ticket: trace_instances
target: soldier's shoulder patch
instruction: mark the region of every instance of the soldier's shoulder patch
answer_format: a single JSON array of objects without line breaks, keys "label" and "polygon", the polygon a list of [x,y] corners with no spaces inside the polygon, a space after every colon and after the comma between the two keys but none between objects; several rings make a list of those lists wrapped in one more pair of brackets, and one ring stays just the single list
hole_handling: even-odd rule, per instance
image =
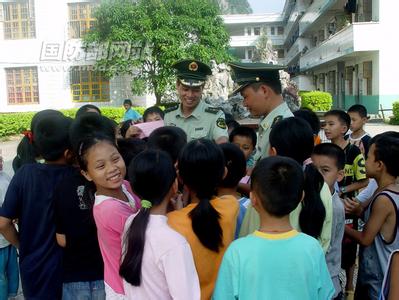
[{"label": "soldier's shoulder patch", "polygon": [[164,112],[165,114],[176,110],[179,108],[179,105],[174,105],[176,106],[172,106],[164,110]]},{"label": "soldier's shoulder patch", "polygon": [[283,116],[281,115],[277,115],[279,116],[276,116],[273,120],[271,127],[273,127],[276,123],[280,122],[283,118]]},{"label": "soldier's shoulder patch", "polygon": [[217,114],[220,110],[220,108],[214,107],[208,107],[205,109],[205,113],[206,112],[214,114]]},{"label": "soldier's shoulder patch", "polygon": [[223,129],[226,129],[227,127],[226,123],[224,118],[218,118],[216,122],[216,124],[219,128]]}]

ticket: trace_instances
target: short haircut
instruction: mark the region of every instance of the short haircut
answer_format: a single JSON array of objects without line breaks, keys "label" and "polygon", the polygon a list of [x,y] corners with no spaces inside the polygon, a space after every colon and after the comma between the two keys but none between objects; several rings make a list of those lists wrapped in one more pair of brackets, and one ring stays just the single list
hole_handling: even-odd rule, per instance
[{"label": "short haircut", "polygon": [[88,104],[81,106],[77,111],[75,115],[76,118],[81,116],[82,115],[86,113],[90,113],[90,110],[96,110],[101,116],[101,112],[100,109],[96,106],[91,104]]},{"label": "short haircut", "polygon": [[129,120],[127,120],[123,122],[120,128],[120,133],[123,138],[126,138],[126,133],[130,127],[133,123],[131,119]]},{"label": "short haircut", "polygon": [[[124,160],[126,167],[128,167],[131,162],[139,153],[143,152],[146,148],[146,143],[144,140],[137,138],[126,138],[122,139],[118,139],[117,143],[119,152]],[[128,173],[127,171],[126,178],[127,180],[128,178]]]},{"label": "short haircut", "polygon": [[291,213],[298,205],[301,201],[304,189],[304,175],[301,166],[294,160],[287,157],[276,156],[264,158],[257,163],[251,175],[251,189],[258,197],[261,203],[261,206],[270,214],[277,217],[282,217]]},{"label": "short haircut", "polygon": [[313,152],[314,155],[319,155],[326,156],[335,160],[335,164],[338,170],[344,170],[345,164],[345,153],[341,147],[332,143],[322,143],[320,144],[315,146]]},{"label": "short haircut", "polygon": [[361,118],[367,118],[367,111],[366,107],[360,104],[355,104],[348,109],[348,113],[350,112],[354,112],[359,114]]},{"label": "short haircut", "polygon": [[164,113],[162,109],[161,109],[157,106],[153,106],[146,109],[143,114],[143,119],[145,123],[146,121],[146,119],[149,114],[151,114],[155,113],[160,115],[163,120],[164,118]]},{"label": "short haircut", "polygon": [[334,116],[338,118],[339,122],[344,125],[348,127],[346,128],[349,130],[351,122],[351,120],[349,114],[342,110],[330,110],[324,114],[324,117],[330,116]]},{"label": "short haircut", "polygon": [[229,141],[232,142],[235,136],[241,136],[248,137],[252,142],[252,144],[254,148],[255,149],[257,142],[257,136],[255,130],[251,128],[243,126],[239,126],[232,131],[229,136]]},{"label": "short haircut", "polygon": [[224,156],[225,161],[225,165],[227,169],[227,175],[222,181],[220,185],[221,187],[230,188],[236,188],[238,185],[241,179],[245,176],[246,172],[246,160],[244,154],[239,147],[233,144],[229,143],[225,143],[220,145]]},{"label": "short haircut", "polygon": [[308,108],[302,108],[298,110],[294,112],[293,111],[294,116],[305,120],[307,122],[308,122],[312,129],[314,135],[317,135],[319,132],[321,128],[320,121],[318,117],[315,112]]},{"label": "short haircut", "polygon": [[123,105],[127,104],[131,106],[132,106],[132,101],[130,99],[126,99],[123,101]]},{"label": "short haircut", "polygon": [[386,167],[388,174],[395,177],[399,177],[399,132],[390,131],[377,135],[371,139],[369,145],[375,144],[375,150],[374,155],[376,161],[382,161]]},{"label": "short haircut", "polygon": [[147,141],[147,145],[149,149],[157,149],[162,150],[168,153],[171,157],[174,163],[176,162],[179,156],[179,155],[183,148],[187,143],[187,136],[185,132],[181,128],[173,126],[165,126],[156,129],[151,133]]},{"label": "short haircut", "polygon": [[283,93],[282,92],[282,86],[280,81],[272,80],[269,81],[264,79],[262,81],[253,83],[249,85],[249,86],[253,88],[254,91],[257,91],[260,87],[262,85],[266,85],[272,89],[274,93],[279,94]]},{"label": "short haircut", "polygon": [[69,128],[72,122],[72,119],[62,115],[53,114],[44,116],[38,121],[33,129],[34,135],[33,140],[38,153],[41,156],[47,161],[55,161],[61,158],[66,150],[71,149],[71,145],[69,137]]}]

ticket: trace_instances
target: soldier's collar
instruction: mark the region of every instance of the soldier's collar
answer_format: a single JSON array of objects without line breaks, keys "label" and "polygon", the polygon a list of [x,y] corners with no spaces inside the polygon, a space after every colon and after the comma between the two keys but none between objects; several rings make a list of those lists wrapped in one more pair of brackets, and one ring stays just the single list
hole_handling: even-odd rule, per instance
[{"label": "soldier's collar", "polygon": [[275,119],[280,116],[285,108],[286,106],[288,110],[289,109],[286,103],[284,102],[283,102],[272,110],[268,115],[264,117],[262,121],[260,122],[260,126],[266,129],[272,126],[273,126],[274,123],[280,121]]},{"label": "soldier's collar", "polygon": [[[201,99],[197,106],[195,108],[190,115],[190,116],[186,117],[187,119],[188,117],[192,116],[196,118],[196,119],[200,119],[200,118],[202,114],[203,108],[202,108],[204,104],[203,105],[203,100]],[[178,115],[181,117],[185,118],[184,113],[183,115],[182,108],[182,103],[180,103],[179,106]]]}]

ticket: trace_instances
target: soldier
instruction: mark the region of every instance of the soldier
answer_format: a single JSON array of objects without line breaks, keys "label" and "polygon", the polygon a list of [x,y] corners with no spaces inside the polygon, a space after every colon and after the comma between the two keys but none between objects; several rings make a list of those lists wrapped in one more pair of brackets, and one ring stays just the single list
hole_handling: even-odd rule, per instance
[{"label": "soldier", "polygon": [[281,94],[282,90],[280,79],[279,72],[284,67],[277,65],[258,63],[230,63],[233,73],[233,79],[238,86],[234,91],[233,94],[240,92],[244,99],[244,106],[247,107],[253,116],[263,117],[259,124],[258,139],[255,157],[255,162],[269,155],[269,135],[273,125],[284,118],[294,116],[285,102]]},{"label": "soldier", "polygon": [[225,121],[225,115],[221,109],[210,106],[201,100],[203,89],[207,75],[211,75],[211,69],[205,64],[196,60],[182,60],[173,65],[177,72],[177,80],[176,87],[178,95],[180,99],[180,104],[165,111],[165,116],[164,120],[166,126],[176,126],[181,128],[186,132],[188,141],[200,138],[208,138],[213,140],[217,143],[224,143],[228,141],[228,136],[227,127]]}]

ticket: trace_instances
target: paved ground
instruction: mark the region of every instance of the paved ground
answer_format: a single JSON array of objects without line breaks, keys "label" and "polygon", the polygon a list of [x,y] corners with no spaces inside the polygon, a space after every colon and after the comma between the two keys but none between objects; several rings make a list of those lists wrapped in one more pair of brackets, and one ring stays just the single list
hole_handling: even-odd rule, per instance
[{"label": "paved ground", "polygon": [[[12,140],[4,142],[0,142],[0,152],[2,152],[2,155],[5,162],[4,167],[4,171],[11,176],[13,175],[12,166],[12,160],[16,154],[16,149],[19,142],[19,138],[13,138]],[[399,132],[399,125],[395,126],[382,123],[373,123],[366,125],[366,131],[370,133],[373,136],[380,133],[387,131],[395,131]]]}]

